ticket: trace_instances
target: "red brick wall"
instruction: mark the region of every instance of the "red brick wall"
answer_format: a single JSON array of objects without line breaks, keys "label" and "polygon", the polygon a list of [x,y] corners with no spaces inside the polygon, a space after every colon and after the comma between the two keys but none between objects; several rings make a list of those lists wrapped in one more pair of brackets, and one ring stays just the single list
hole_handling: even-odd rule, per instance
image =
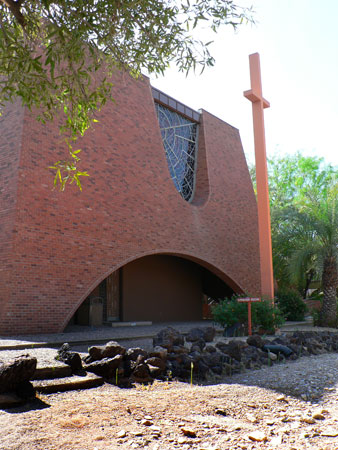
[{"label": "red brick wall", "polygon": [[[2,176],[9,171],[10,208],[6,210],[6,203],[1,196],[1,231],[12,220],[15,208],[15,220],[11,251],[1,256],[11,271],[1,289],[2,314],[0,318],[0,334],[49,332],[62,331],[73,314],[84,299],[110,272],[144,255],[165,253],[185,257],[201,264],[210,269],[235,289],[257,295],[260,289],[257,218],[256,203],[237,130],[208,113],[203,111],[200,139],[200,151],[201,163],[195,201],[190,205],[179,196],[170,177],[148,80],[137,82],[124,75],[116,75],[115,103],[107,105],[98,116],[99,121],[78,144],[82,150],[83,168],[89,170],[91,177],[83,180],[83,193],[72,186],[62,193],[52,189],[52,176],[45,167],[67,155],[58,133],[57,125],[43,126],[26,110],[23,120],[20,115],[2,125],[0,137],[1,155],[9,155],[9,168],[4,164],[1,169]],[[20,127],[23,123],[20,168],[16,169],[17,157],[10,149],[20,147]],[[13,128],[5,139],[3,129]]]}]

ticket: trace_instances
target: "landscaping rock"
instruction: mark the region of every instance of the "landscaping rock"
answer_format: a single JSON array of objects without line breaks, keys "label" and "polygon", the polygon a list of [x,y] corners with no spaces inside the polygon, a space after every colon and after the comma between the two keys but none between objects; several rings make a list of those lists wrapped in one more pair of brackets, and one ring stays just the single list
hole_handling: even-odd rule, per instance
[{"label": "landscaping rock", "polygon": [[75,352],[71,352],[71,349],[69,344],[68,343],[64,343],[60,348],[57,353],[56,360],[61,361],[70,366],[73,374],[78,374],[82,372],[83,370],[81,358],[79,354]]},{"label": "landscaping rock", "polygon": [[100,360],[104,358],[112,358],[116,356],[117,355],[124,355],[126,351],[125,347],[122,346],[115,341],[109,341],[106,345],[102,346],[93,346],[89,348],[88,353],[89,351],[89,357],[91,358],[86,358],[85,361],[87,363]]},{"label": "landscaping rock", "polygon": [[171,327],[167,327],[159,332],[153,340],[153,344],[155,348],[155,346],[160,346],[167,349],[169,350],[167,351],[171,351],[173,346],[183,346],[184,344],[184,336],[179,332],[173,328]]},{"label": "landscaping rock", "polygon": [[166,363],[163,359],[156,357],[152,357],[147,359],[146,358],[145,362],[147,365],[151,365],[160,368],[162,372],[163,371],[166,369]]},{"label": "landscaping rock", "polygon": [[35,372],[37,363],[37,359],[28,355],[23,355],[19,357],[8,363],[0,363],[0,393],[15,392],[19,395],[19,393],[23,394],[26,399],[26,393],[31,389],[28,386],[29,382],[32,378]]},{"label": "landscaping rock", "polygon": [[249,336],[246,341],[248,345],[253,346],[257,348],[261,348],[264,346],[265,342],[262,338],[261,336],[254,334],[256,335]]},{"label": "landscaping rock", "polygon": [[[125,355],[125,359],[128,360],[136,361],[139,357],[140,356],[146,358],[149,356],[147,351],[137,347],[138,348],[131,348],[126,351]],[[141,362],[140,359],[137,361]]]},{"label": "landscaping rock", "polygon": [[205,341],[206,342],[212,342],[215,336],[216,332],[215,328],[213,327],[201,327],[199,328],[192,328],[188,333],[186,337],[186,341],[191,342],[195,342],[201,340]]},{"label": "landscaping rock", "polygon": [[117,355],[113,358],[104,358],[98,361],[95,361],[85,366],[85,370],[93,373],[106,379],[111,379],[116,377],[116,371],[123,362],[123,355]]}]

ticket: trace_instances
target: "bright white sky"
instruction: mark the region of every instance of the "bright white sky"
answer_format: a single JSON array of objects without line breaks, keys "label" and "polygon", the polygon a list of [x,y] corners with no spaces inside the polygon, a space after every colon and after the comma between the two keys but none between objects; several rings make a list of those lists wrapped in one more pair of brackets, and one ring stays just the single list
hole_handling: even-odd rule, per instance
[{"label": "bright white sky", "polygon": [[243,91],[250,89],[249,61],[248,55],[256,52],[260,54],[263,90],[263,96],[270,102],[271,107],[265,110],[265,120],[267,153],[268,157],[276,154],[293,153],[299,150],[305,155],[325,157],[325,161],[338,166],[338,27],[337,23],[338,11],[338,0],[258,0],[235,0],[236,4],[245,6],[253,4],[256,25],[244,25],[235,33],[230,27],[214,36],[215,43],[212,48],[212,52],[216,59],[216,65],[212,68],[206,69],[202,75],[189,75],[188,78],[174,70],[169,69],[161,79],[151,78],[152,85],[197,110],[203,108],[239,129],[245,153],[249,162],[254,162],[254,154],[251,103],[243,97]]}]

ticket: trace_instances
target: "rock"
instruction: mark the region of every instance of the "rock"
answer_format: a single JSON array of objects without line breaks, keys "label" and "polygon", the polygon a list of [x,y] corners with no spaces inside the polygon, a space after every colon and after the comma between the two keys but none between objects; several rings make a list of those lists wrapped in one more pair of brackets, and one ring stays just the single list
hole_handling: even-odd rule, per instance
[{"label": "rock", "polygon": [[243,343],[239,342],[241,341],[237,341],[231,340],[225,347],[224,345],[222,349],[221,347],[221,351],[225,353],[231,357],[232,358],[240,362],[241,360],[241,350]]},{"label": "rock", "polygon": [[267,437],[263,432],[259,431],[253,431],[255,432],[251,432],[248,436],[249,439],[255,442],[263,442],[267,441]]},{"label": "rock", "polygon": [[302,420],[301,421],[308,424],[313,424],[315,423],[315,419],[314,419],[311,417],[304,417],[300,419]]},{"label": "rock", "polygon": [[187,348],[183,346],[179,346],[173,345],[175,346],[172,346],[171,352],[174,353],[178,354],[189,353],[189,352],[188,348]]},{"label": "rock", "polygon": [[210,345],[207,345],[204,349],[205,351],[209,353],[213,353],[217,351],[217,350],[214,346]]},{"label": "rock", "polygon": [[123,361],[123,355],[117,355],[113,358],[104,358],[100,360],[95,361],[85,366],[85,370],[86,370],[95,374],[103,377],[107,379],[112,379],[116,377],[116,370],[118,370]]},{"label": "rock", "polygon": [[206,344],[206,343],[203,339],[199,339],[199,340],[194,342],[191,347],[190,350],[190,352],[195,351],[201,351],[205,348]]},{"label": "rock", "polygon": [[70,346],[68,343],[64,343],[60,348],[57,353],[57,356],[54,358],[70,366],[73,374],[80,374],[83,370],[81,358],[79,354],[75,352],[71,352]]},{"label": "rock", "polygon": [[153,339],[153,346],[160,346],[165,348],[169,351],[171,351],[173,346],[183,346],[184,344],[184,336],[172,327],[167,327],[159,332]]},{"label": "rock", "polygon": [[0,393],[15,392],[18,390],[19,392],[27,390],[27,384],[33,376],[35,372],[37,363],[37,359],[28,355],[23,355],[16,358],[12,361],[7,363],[0,363]]},{"label": "rock", "polygon": [[215,336],[216,332],[215,328],[213,327],[202,327],[198,328],[192,328],[188,333],[186,337],[187,342],[196,342],[200,340],[202,340],[206,342],[212,342]]},{"label": "rock", "polygon": [[182,427],[181,430],[182,432],[185,436],[195,438],[196,436],[196,431],[190,428],[184,427]]},{"label": "rock", "polygon": [[277,360],[278,356],[275,354],[271,352],[268,352],[268,357],[273,361]]},{"label": "rock", "polygon": [[91,362],[99,360],[106,358],[112,358],[116,356],[117,355],[124,355],[126,351],[126,349],[115,341],[109,341],[108,343],[103,346],[93,346],[88,349],[90,359],[88,358],[85,359],[85,362]]},{"label": "rock", "polygon": [[164,371],[166,368],[166,363],[163,359],[156,357],[151,357],[145,360],[145,362],[146,364],[154,366],[161,369],[161,371]]},{"label": "rock", "polygon": [[127,434],[125,430],[122,430],[118,432],[117,435],[118,438],[123,438],[127,436]]},{"label": "rock", "polygon": [[152,426],[153,424],[152,420],[150,419],[143,419],[141,422],[142,425],[147,426]]},{"label": "rock", "polygon": [[264,345],[265,343],[261,336],[254,334],[256,335],[249,336],[246,341],[248,345],[256,347],[261,349]]},{"label": "rock", "polygon": [[312,415],[312,418],[316,420],[325,420],[325,416],[323,414],[321,410],[319,410],[315,411]]},{"label": "rock", "polygon": [[149,356],[152,357],[157,357],[166,360],[167,358],[168,351],[167,349],[160,346],[155,346],[152,352],[149,353]]},{"label": "rock", "polygon": [[[137,361],[137,360],[140,355],[147,359],[148,355],[148,352],[140,348],[131,348],[127,350],[125,354],[125,359],[128,360]],[[141,362],[140,359],[139,362]]]},{"label": "rock", "polygon": [[145,382],[151,381],[150,372],[150,371],[147,365],[145,364],[138,364],[133,371],[133,378],[136,380],[134,381],[142,382],[144,379],[144,383]]},{"label": "rock", "polygon": [[324,429],[321,433],[322,436],[329,437],[337,437],[338,435],[338,428],[335,429],[331,428],[326,428],[328,429]]},{"label": "rock", "polygon": [[156,378],[163,374],[163,370],[162,370],[158,367],[150,365],[152,364],[147,364],[149,372],[152,378]]}]

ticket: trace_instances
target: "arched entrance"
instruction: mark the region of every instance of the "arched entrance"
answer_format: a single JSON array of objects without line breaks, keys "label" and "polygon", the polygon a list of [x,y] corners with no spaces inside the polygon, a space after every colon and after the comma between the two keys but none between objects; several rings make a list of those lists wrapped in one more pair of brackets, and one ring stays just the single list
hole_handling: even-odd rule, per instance
[{"label": "arched entrance", "polygon": [[157,254],[143,257],[130,262],[112,273],[97,286],[77,310],[72,323],[84,325],[89,324],[95,325],[117,321],[131,322],[144,321],[160,322],[173,321],[194,321],[203,319],[203,303],[210,297],[215,299],[233,295],[236,290],[223,280],[205,267],[189,259],[172,255],[162,254]]}]

